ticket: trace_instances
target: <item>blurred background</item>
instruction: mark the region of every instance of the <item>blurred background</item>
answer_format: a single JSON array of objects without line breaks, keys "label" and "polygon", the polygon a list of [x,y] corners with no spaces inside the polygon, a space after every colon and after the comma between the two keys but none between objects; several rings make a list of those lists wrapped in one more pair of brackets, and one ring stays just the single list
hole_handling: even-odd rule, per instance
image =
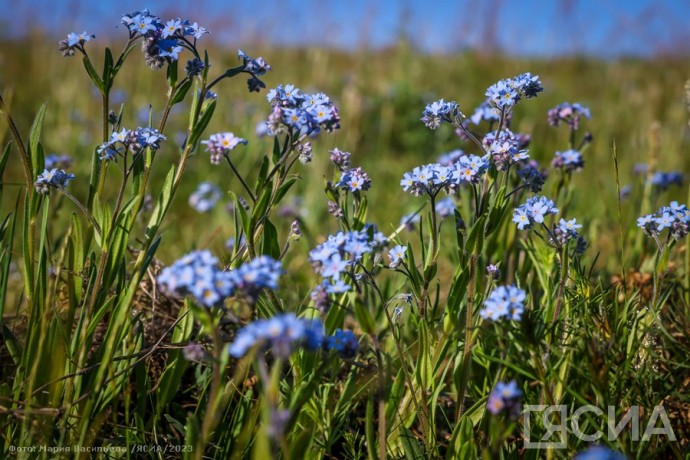
[{"label": "blurred background", "polygon": [[[325,91],[341,109],[342,129],[333,134],[322,134],[314,143],[314,162],[298,168],[301,179],[293,209],[285,209],[284,233],[297,212],[308,230],[302,253],[335,228],[335,221],[327,217],[323,183],[333,177],[327,154],[334,146],[353,153],[353,166],[361,166],[372,176],[369,219],[389,233],[405,214],[418,208],[423,201],[403,192],[398,185],[403,172],[456,148],[473,149],[446,127],[431,133],[419,120],[426,104],[437,99],[456,100],[467,115],[483,100],[486,88],[498,80],[528,71],[540,75],[545,90],[538,98],[518,104],[513,120],[512,130],[533,135],[529,154],[547,168],[557,150],[567,150],[568,129],[547,126],[546,111],[564,101],[579,102],[591,108],[592,119],[582,126],[595,137],[585,156],[585,170],[575,174],[576,197],[569,214],[585,224],[591,245],[590,260],[613,273],[619,267],[616,255],[626,239],[620,239],[616,212],[617,196],[612,150],[615,143],[620,163],[620,186],[631,185],[631,193],[622,203],[624,225],[635,235],[634,221],[642,212],[640,199],[646,178],[632,174],[635,163],[644,162],[661,171],[688,171],[688,136],[684,82],[690,77],[690,1],[590,0],[334,1],[330,2],[286,0],[165,2],[160,0],[104,2],[28,0],[20,2],[0,0],[0,86],[25,133],[42,102],[49,102],[43,141],[47,153],[68,154],[75,160],[70,168],[79,178],[70,186],[78,197],[85,197],[91,152],[100,142],[100,97],[91,86],[78,57],[62,58],[56,44],[70,32],[88,31],[98,37],[86,46],[100,64],[104,45],[119,51],[128,38],[120,16],[145,8],[165,20],[178,17],[198,22],[212,31],[202,41],[208,47],[213,73],[235,65],[238,47],[254,57],[263,56],[274,69],[263,78],[269,88],[290,82],[306,91]],[[209,181],[225,189],[242,190],[224,166],[212,167],[202,150],[187,172],[189,178],[179,193],[164,238],[178,243],[160,248],[159,253],[166,262],[195,247],[210,247],[220,252],[232,234],[231,219],[222,202],[208,213],[198,214],[186,201],[200,181]],[[206,132],[231,131],[250,142],[236,151],[238,168],[252,180],[262,155],[270,150],[273,140],[257,136],[254,129],[270,113],[264,92],[248,94],[244,79],[234,79],[216,87],[219,99],[215,120]],[[115,108],[124,103],[124,126],[132,129],[160,116],[166,94],[164,71],[149,70],[136,49],[117,80],[112,96]],[[169,142],[160,152],[158,181],[178,155],[173,143],[184,138],[186,104],[179,104],[167,133]],[[660,201],[649,205],[655,209],[672,199],[687,200],[686,185],[657,191]],[[0,138],[7,142],[6,127],[1,125]],[[15,204],[6,196],[3,210]],[[21,179],[19,168],[9,171]]]}]

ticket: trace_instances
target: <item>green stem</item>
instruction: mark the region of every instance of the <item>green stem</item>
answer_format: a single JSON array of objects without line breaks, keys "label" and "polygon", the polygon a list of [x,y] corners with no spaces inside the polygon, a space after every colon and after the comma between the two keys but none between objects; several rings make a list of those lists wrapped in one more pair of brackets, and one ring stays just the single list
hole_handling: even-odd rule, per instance
[{"label": "green stem", "polygon": [[464,411],[464,401],[469,375],[469,364],[471,359],[472,335],[472,328],[474,304],[474,298],[476,286],[476,271],[478,260],[478,254],[472,254],[470,260],[470,282],[468,290],[468,300],[465,321],[465,339],[461,372],[460,387],[458,391],[456,418],[456,423],[459,423]]}]

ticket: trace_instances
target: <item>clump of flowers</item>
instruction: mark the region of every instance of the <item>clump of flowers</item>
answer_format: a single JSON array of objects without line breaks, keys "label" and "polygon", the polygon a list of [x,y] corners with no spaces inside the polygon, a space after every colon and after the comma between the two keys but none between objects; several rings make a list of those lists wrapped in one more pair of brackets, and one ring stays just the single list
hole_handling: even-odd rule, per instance
[{"label": "clump of flowers", "polygon": [[457,124],[464,116],[460,111],[456,102],[452,101],[446,102],[442,99],[439,100],[427,105],[423,113],[421,120],[427,127],[433,130],[437,129],[443,121],[452,124]]},{"label": "clump of flowers", "polygon": [[158,17],[151,14],[147,9],[133,13],[124,15],[121,21],[128,29],[130,38],[143,37],[142,46],[146,64],[155,69],[159,69],[167,62],[177,61],[181,52],[186,48],[194,51],[196,41],[209,31],[197,23],[190,23],[190,21],[178,18],[169,20],[165,23]]},{"label": "clump of flowers", "polygon": [[327,338],[325,344],[327,350],[333,350],[338,353],[341,358],[350,358],[354,357],[358,349],[359,345],[357,337],[353,332],[349,330],[337,329],[333,334]]},{"label": "clump of flowers", "polygon": [[232,295],[235,289],[229,273],[218,268],[218,259],[207,250],[201,250],[189,253],[169,266],[164,268],[157,279],[158,283],[168,291],[180,295],[191,295],[201,304],[209,308],[222,306],[224,299]]},{"label": "clump of flowers", "polygon": [[490,104],[497,109],[502,110],[512,107],[520,101],[522,97],[529,98],[536,97],[539,92],[544,91],[538,76],[534,76],[530,73],[524,73],[515,77],[501,80],[488,88],[485,94]]},{"label": "clump of flowers", "polygon": [[118,132],[112,132],[109,140],[99,146],[97,150],[102,160],[108,160],[115,161],[118,156],[123,157],[128,150],[136,154],[141,153],[144,149],[149,148],[154,151],[159,150],[161,141],[167,140],[166,136],[162,135],[158,130],[146,127],[140,127],[135,130],[129,130],[123,128]]},{"label": "clump of flowers", "polygon": [[194,208],[197,211],[203,213],[210,211],[217,203],[221,197],[221,192],[220,188],[213,184],[208,182],[201,182],[196,189],[190,196],[188,201],[190,206]]},{"label": "clump of flowers", "polygon": [[521,139],[509,130],[505,129],[499,132],[495,131],[489,133],[483,138],[482,143],[485,147],[493,162],[499,171],[504,171],[514,164],[522,160],[526,160],[530,158],[527,150],[523,148]]},{"label": "clump of flowers", "polygon": [[85,51],[83,47],[85,43],[95,38],[95,35],[89,33],[85,31],[81,33],[69,33],[66,40],[62,40],[58,42],[60,52],[65,57],[73,56],[77,50],[84,54],[85,54]]},{"label": "clump of flowers", "polygon": [[525,291],[515,286],[497,286],[490,294],[484,303],[484,307],[479,313],[482,318],[492,321],[504,318],[519,321],[524,311],[524,303],[526,296]]},{"label": "clump of flowers", "polygon": [[641,228],[646,234],[653,237],[658,240],[658,236],[662,233],[664,229],[669,229],[670,236],[677,240],[681,239],[688,234],[690,222],[690,211],[686,205],[674,201],[668,206],[662,207],[655,213],[639,217],[637,221],[637,226]]},{"label": "clump of flowers", "polygon": [[201,143],[206,145],[207,150],[210,154],[210,159],[211,163],[217,165],[221,163],[222,156],[227,155],[232,150],[240,144],[247,145],[247,140],[236,136],[231,132],[221,132],[210,136],[208,140],[201,141]]},{"label": "clump of flowers", "polygon": [[573,130],[578,130],[581,117],[582,118],[591,119],[590,109],[578,103],[571,104],[567,102],[564,102],[551,109],[547,113],[548,124],[552,126],[557,126],[562,123],[566,123]]},{"label": "clump of flowers", "polygon": [[556,152],[555,156],[552,162],[552,167],[562,169],[567,172],[578,171],[584,167],[584,160],[581,153],[578,150],[570,149],[563,152]]},{"label": "clump of flowers", "polygon": [[527,202],[515,209],[514,212],[512,221],[517,224],[518,230],[530,229],[535,223],[539,224],[543,224],[545,217],[550,214],[554,215],[558,213],[558,209],[552,201],[544,196],[535,196],[528,199]]},{"label": "clump of flowers", "polygon": [[314,351],[322,347],[324,341],[323,324],[318,320],[310,320],[297,318],[293,313],[285,313],[266,319],[255,321],[238,330],[234,340],[228,347],[229,354],[235,358],[241,358],[253,347],[260,346],[262,350],[270,350],[275,356],[286,358],[298,347],[303,347],[308,350]]},{"label": "clump of flowers", "polygon": [[522,410],[521,403],[522,393],[518,387],[516,380],[513,380],[506,383],[502,382],[498,382],[490,394],[487,401],[487,410],[495,415],[502,413],[508,414],[511,418],[515,419],[519,417]]},{"label": "clump of flowers", "polygon": [[235,290],[245,296],[250,302],[254,302],[262,289],[269,289],[274,290],[278,288],[279,277],[283,272],[280,262],[268,256],[262,255],[242,265],[236,269],[229,272],[230,278]]},{"label": "clump of flowers", "polygon": [[440,190],[455,190],[464,183],[473,184],[478,183],[488,169],[489,166],[487,157],[479,157],[475,155],[466,155],[461,157],[454,163],[450,166],[445,166],[439,163],[430,164],[415,168],[410,172],[405,173],[400,183],[404,191],[408,191],[417,196],[424,194],[431,196],[435,196]]},{"label": "clump of flowers", "polygon": [[310,252],[309,259],[316,271],[325,279],[318,289],[322,289],[329,293],[337,293],[349,291],[350,287],[341,277],[348,274],[353,278],[354,267],[363,259],[364,255],[380,250],[388,241],[386,237],[372,226],[359,231],[337,232],[339,233],[329,236],[328,240],[319,245]]},{"label": "clump of flowers", "polygon": [[524,186],[530,189],[533,193],[537,193],[541,191],[547,177],[545,171],[540,171],[537,164],[529,164],[523,168],[518,171],[518,176],[521,180]]},{"label": "clump of flowers", "polygon": [[249,56],[241,50],[238,50],[238,59],[242,60],[245,68],[245,71],[250,74],[250,78],[247,81],[248,88],[250,92],[259,92],[261,89],[266,87],[264,83],[258,77],[265,75],[269,71],[271,70],[271,66],[267,64],[263,58],[259,57],[255,59]]},{"label": "clump of flowers", "polygon": [[63,189],[68,186],[71,181],[75,179],[75,175],[71,173],[67,173],[63,170],[60,170],[56,168],[49,169],[51,170],[45,169],[37,178],[34,185],[38,193],[43,194],[48,194],[51,186],[52,187]]},{"label": "clump of flowers", "polygon": [[681,186],[684,180],[684,176],[682,172],[676,171],[672,171],[668,172],[656,171],[649,179],[650,183],[654,186],[662,190],[666,190],[672,185],[677,186]]},{"label": "clump of flowers", "polygon": [[361,167],[356,167],[358,168],[344,170],[341,175],[341,179],[336,185],[351,192],[367,191],[371,185],[371,180],[369,176]]},{"label": "clump of flowers", "polygon": [[571,239],[576,241],[574,253],[577,254],[583,254],[587,246],[587,242],[582,235],[581,235],[576,231],[583,226],[577,223],[576,219],[565,220],[562,217],[557,225],[556,225],[551,233],[550,241],[556,248],[561,248],[568,244]]},{"label": "clump of flowers", "polygon": [[274,134],[279,133],[284,129],[288,129],[297,134],[312,135],[318,134],[321,129],[331,132],[339,128],[340,118],[337,106],[323,93],[312,94],[304,93],[293,85],[289,84],[284,87],[280,85],[276,88],[269,91],[267,97],[273,108],[272,112],[267,123],[269,133]]},{"label": "clump of flowers", "polygon": [[350,161],[351,153],[339,150],[338,148],[334,148],[334,149],[330,151],[330,158],[331,162],[335,165],[337,169],[341,171],[345,171],[349,169],[350,165]]}]

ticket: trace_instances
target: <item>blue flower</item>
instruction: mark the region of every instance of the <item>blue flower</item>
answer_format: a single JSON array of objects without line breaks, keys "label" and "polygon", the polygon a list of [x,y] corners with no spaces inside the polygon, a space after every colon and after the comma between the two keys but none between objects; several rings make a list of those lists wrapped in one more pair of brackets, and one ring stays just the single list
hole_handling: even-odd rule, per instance
[{"label": "blue flower", "polygon": [[359,345],[357,337],[352,331],[348,330],[337,329],[332,336],[327,337],[326,349],[336,351],[342,358],[351,358],[355,356]]},{"label": "blue flower", "polygon": [[200,183],[195,192],[191,194],[188,201],[190,206],[199,212],[204,213],[211,210],[221,198],[221,189],[215,185],[208,182]]},{"label": "blue flower", "polygon": [[400,264],[404,261],[407,249],[407,246],[397,245],[389,250],[388,257],[390,258],[390,262],[389,267],[393,269],[397,268]]},{"label": "blue flower", "polygon": [[293,85],[279,86],[268,92],[267,97],[273,108],[273,112],[269,117],[267,124],[269,133],[274,134],[286,129],[305,135],[317,135],[322,129],[330,133],[339,127],[340,118],[338,108],[322,93],[312,94],[304,93]]},{"label": "blue flower", "polygon": [[591,119],[591,112],[588,108],[578,103],[571,104],[565,101],[564,103],[560,104],[547,112],[547,117],[549,125],[553,126],[557,126],[562,122],[567,123],[571,129],[575,130],[579,128],[580,119],[582,118]]},{"label": "blue flower", "polygon": [[278,357],[288,357],[296,348],[301,346],[308,350],[316,350],[323,346],[324,341],[323,326],[319,320],[310,320],[297,318],[293,313],[284,313],[268,319],[255,321],[238,330],[234,340],[228,347],[228,351],[233,358],[242,358],[252,347],[259,346],[263,349],[269,349]]},{"label": "blue flower", "polygon": [[674,201],[668,206],[661,207],[659,210],[652,214],[643,216],[637,219],[637,226],[641,228],[645,233],[651,236],[656,236],[661,233],[664,229],[668,228],[670,233],[677,241],[687,235],[690,229],[690,209],[685,205]]},{"label": "blue flower", "polygon": [[268,256],[262,255],[242,265],[236,269],[230,272],[230,278],[236,291],[240,291],[249,301],[254,301],[262,289],[269,289],[274,290],[278,288],[278,283],[280,276],[283,272],[280,262]]},{"label": "blue flower", "polygon": [[38,176],[34,184],[37,192],[41,194],[48,194],[51,186],[52,187],[63,189],[69,185],[69,182],[75,179],[75,175],[56,168],[49,169],[51,170],[46,169]]},{"label": "blue flower", "polygon": [[222,306],[224,299],[232,295],[234,291],[234,286],[230,278],[230,272],[220,270],[217,265],[218,261],[209,251],[194,251],[186,255],[171,265],[163,269],[157,279],[158,283],[169,292],[180,295],[191,295],[201,304],[209,308]]},{"label": "blue flower", "polygon": [[446,102],[442,99],[439,100],[427,105],[424,111],[421,120],[426,126],[433,130],[437,129],[443,121],[454,124],[458,118],[465,117],[459,110],[458,105],[455,101]]},{"label": "blue flower", "polygon": [[658,171],[653,174],[649,180],[651,184],[665,191],[669,186],[674,185],[678,186],[682,185],[684,178],[683,173],[677,171],[665,172]]},{"label": "blue flower", "polygon": [[521,410],[521,400],[522,393],[519,389],[516,380],[511,381],[506,383],[502,382],[498,382],[493,389],[490,394],[487,401],[487,410],[493,414],[497,415],[503,412],[507,413],[511,418],[515,418],[519,417]]},{"label": "blue flower", "polygon": [[514,286],[498,286],[490,293],[488,298],[484,302],[484,307],[479,313],[482,318],[493,321],[503,318],[519,321],[524,310],[524,303],[526,296],[525,291]]},{"label": "blue flower", "polygon": [[173,61],[178,61],[178,54],[185,49],[179,44],[177,40],[163,39],[157,42],[158,50],[158,55],[161,57],[165,57],[169,58]]},{"label": "blue flower", "polygon": [[543,90],[538,76],[534,76],[529,73],[525,73],[512,78],[501,80],[488,88],[485,94],[490,104],[501,111],[510,108],[519,102],[522,97],[530,98],[534,97]]},{"label": "blue flower", "polygon": [[552,162],[552,166],[556,168],[560,168],[568,172],[573,171],[578,171],[584,167],[584,161],[580,152],[571,149],[563,152],[556,152],[555,156]]},{"label": "blue flower", "polygon": [[535,196],[528,199],[526,203],[521,205],[514,210],[513,218],[512,221],[518,225],[518,229],[522,230],[531,228],[536,223],[542,224],[546,216],[550,214],[557,214],[558,210],[553,202],[545,197],[541,196]]},{"label": "blue flower", "polygon": [[236,136],[231,132],[224,132],[211,135],[209,139],[201,142],[201,143],[206,145],[207,150],[210,154],[212,164],[220,164],[222,156],[228,153],[240,144],[247,145],[247,140]]},{"label": "blue flower", "polygon": [[505,129],[499,132],[495,131],[489,133],[483,138],[482,142],[496,167],[501,171],[506,170],[512,165],[520,161],[529,159],[530,158],[527,150],[522,148],[522,142],[520,138],[509,130]]},{"label": "blue flower", "polygon": [[348,169],[342,172],[340,181],[336,185],[351,192],[365,191],[369,189],[371,185],[371,180],[369,176],[360,166],[354,169]]},{"label": "blue flower", "polygon": [[162,37],[167,38],[175,35],[179,31],[183,28],[182,22],[179,18],[177,19],[169,20],[166,24],[162,29]]}]

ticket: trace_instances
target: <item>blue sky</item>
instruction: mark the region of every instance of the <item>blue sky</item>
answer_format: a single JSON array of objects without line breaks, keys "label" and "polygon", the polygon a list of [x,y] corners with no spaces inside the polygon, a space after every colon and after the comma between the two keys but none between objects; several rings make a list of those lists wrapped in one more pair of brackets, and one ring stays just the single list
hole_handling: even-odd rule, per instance
[{"label": "blue sky", "polygon": [[660,51],[688,51],[690,47],[690,1],[676,0],[486,0],[428,1],[361,0],[331,1],[307,0],[196,0],[192,2],[174,2],[158,0],[136,1],[127,0],[92,2],[84,0],[52,1],[46,0],[0,0],[1,19],[6,33],[17,35],[39,25],[54,34],[61,35],[73,30],[86,30],[101,36],[118,32],[117,25],[122,14],[146,7],[163,18],[179,16],[198,21],[209,28],[215,38],[229,44],[245,46],[255,40],[300,45],[318,44],[346,48],[362,46],[379,47],[391,44],[404,32],[417,47],[432,52],[451,52],[466,48],[499,48],[511,54],[549,56],[571,53],[593,54],[606,57],[625,55],[650,55]]}]

